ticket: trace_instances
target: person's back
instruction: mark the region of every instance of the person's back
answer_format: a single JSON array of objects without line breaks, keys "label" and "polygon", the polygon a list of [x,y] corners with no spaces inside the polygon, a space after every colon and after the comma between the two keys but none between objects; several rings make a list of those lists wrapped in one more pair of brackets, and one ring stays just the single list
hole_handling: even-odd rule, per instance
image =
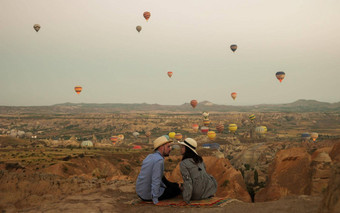
[{"label": "person's back", "polygon": [[188,202],[191,200],[196,200],[205,199],[211,197],[216,193],[217,187],[217,183],[214,177],[213,177],[206,172],[205,165],[203,162],[196,164],[192,158],[188,158],[183,160],[180,164],[180,168],[184,182],[183,187],[183,197],[184,201]]}]

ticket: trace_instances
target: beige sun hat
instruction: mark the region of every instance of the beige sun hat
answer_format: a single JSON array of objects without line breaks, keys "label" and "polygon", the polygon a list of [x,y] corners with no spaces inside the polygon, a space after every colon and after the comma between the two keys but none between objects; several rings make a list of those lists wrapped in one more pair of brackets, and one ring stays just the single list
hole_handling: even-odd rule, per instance
[{"label": "beige sun hat", "polygon": [[190,138],[187,138],[183,141],[185,142],[177,142],[180,144],[186,146],[192,150],[192,151],[198,155],[196,151],[197,147],[197,143],[194,139]]},{"label": "beige sun hat", "polygon": [[154,149],[156,149],[162,145],[168,143],[173,142],[171,141],[167,138],[168,137],[162,136],[160,137],[159,137],[153,141]]}]

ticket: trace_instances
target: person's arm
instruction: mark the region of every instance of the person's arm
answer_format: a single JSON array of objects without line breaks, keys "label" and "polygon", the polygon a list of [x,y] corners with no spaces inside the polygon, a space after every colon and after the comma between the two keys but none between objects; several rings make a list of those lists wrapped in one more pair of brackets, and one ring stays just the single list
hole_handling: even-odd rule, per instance
[{"label": "person's arm", "polygon": [[192,180],[188,169],[184,164],[182,161],[180,164],[180,169],[184,183],[183,184],[183,190],[182,194],[183,196],[183,200],[187,203],[189,203],[191,199],[192,195],[192,188],[193,190],[192,184]]},{"label": "person's arm", "polygon": [[152,173],[152,181],[151,186],[152,200],[154,204],[157,204],[158,202],[158,198],[160,195],[159,196],[160,186],[163,174],[163,163],[162,159],[158,159],[153,166]]}]

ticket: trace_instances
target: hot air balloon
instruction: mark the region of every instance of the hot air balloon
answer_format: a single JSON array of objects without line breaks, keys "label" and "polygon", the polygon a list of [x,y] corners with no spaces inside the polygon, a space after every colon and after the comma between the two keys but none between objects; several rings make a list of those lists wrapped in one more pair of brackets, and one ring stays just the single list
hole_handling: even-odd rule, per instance
[{"label": "hot air balloon", "polygon": [[216,127],[217,131],[220,133],[222,133],[224,130],[224,125],[222,124],[218,124]]},{"label": "hot air balloon", "polygon": [[216,133],[213,131],[208,131],[207,135],[210,140],[214,140],[216,137]]},{"label": "hot air balloon", "polygon": [[123,141],[125,137],[124,136],[123,134],[119,134],[118,136],[118,140],[121,141]]},{"label": "hot air balloon", "polygon": [[236,99],[237,95],[237,93],[236,92],[233,92],[232,91],[231,96],[233,99],[234,101]]},{"label": "hot air balloon", "polygon": [[209,126],[211,122],[209,119],[204,119],[203,122],[204,126]]},{"label": "hot air balloon", "polygon": [[265,132],[263,133],[267,133],[267,127],[266,126],[260,126],[263,127],[263,128]]},{"label": "hot air balloon", "polygon": [[237,125],[235,124],[229,124],[228,128],[231,133],[235,133],[237,129]]},{"label": "hot air balloon", "polygon": [[175,138],[177,141],[180,141],[182,138],[183,137],[181,133],[176,133]]},{"label": "hot air balloon", "polygon": [[133,136],[136,138],[138,138],[139,135],[141,135],[137,132],[133,132]]},{"label": "hot air balloon", "polygon": [[202,126],[201,129],[201,133],[203,134],[207,134],[207,133],[209,130],[209,128],[205,126]]},{"label": "hot air balloon", "polygon": [[138,25],[137,27],[136,25],[136,29],[139,33],[142,29],[142,27]]},{"label": "hot air balloon", "polygon": [[318,133],[314,132],[313,131],[310,135],[310,136],[314,142],[315,142],[318,137]]},{"label": "hot air balloon", "polygon": [[259,126],[255,128],[255,132],[260,135],[264,135],[265,133],[265,128],[264,130],[263,126]]},{"label": "hot air balloon", "polygon": [[147,11],[143,13],[143,15],[146,20],[147,21],[148,21],[151,15],[151,13]]},{"label": "hot air balloon", "polygon": [[192,128],[194,131],[195,132],[197,132],[199,128],[199,125],[198,124],[194,124],[193,123]]},{"label": "hot air balloon", "polygon": [[249,117],[250,120],[252,121],[257,117],[253,114],[251,114]]},{"label": "hot air balloon", "polygon": [[81,86],[77,86],[74,88],[76,93],[78,94],[82,91],[82,87]]},{"label": "hot air balloon", "polygon": [[135,145],[132,149],[141,149],[143,148],[139,145]]},{"label": "hot air balloon", "polygon": [[198,103],[197,100],[191,100],[191,102],[190,103],[193,108],[195,108],[196,107]]},{"label": "hot air balloon", "polygon": [[35,24],[33,27],[37,33],[40,29],[41,27],[39,24]]},{"label": "hot air balloon", "polygon": [[170,132],[168,135],[170,139],[174,139],[176,134],[175,132]]},{"label": "hot air balloon", "polygon": [[282,71],[280,71],[276,73],[276,77],[280,82],[280,84],[285,77],[285,73]]},{"label": "hot air balloon", "polygon": [[232,44],[230,47],[230,48],[234,53],[237,49],[237,45],[236,44]]},{"label": "hot air balloon", "polygon": [[171,78],[173,74],[173,73],[174,72],[170,71],[166,73],[168,74],[167,75]]},{"label": "hot air balloon", "polygon": [[149,131],[148,131],[145,133],[146,137],[150,137],[151,136],[151,132]]},{"label": "hot air balloon", "polygon": [[118,137],[116,136],[111,136],[110,139],[113,143],[114,144],[118,141]]},{"label": "hot air balloon", "polygon": [[208,119],[209,113],[207,112],[203,112],[202,114],[204,118],[204,119]]},{"label": "hot air balloon", "polygon": [[301,137],[303,141],[308,141],[309,140],[311,136],[310,133],[306,132],[304,133],[302,133]]}]

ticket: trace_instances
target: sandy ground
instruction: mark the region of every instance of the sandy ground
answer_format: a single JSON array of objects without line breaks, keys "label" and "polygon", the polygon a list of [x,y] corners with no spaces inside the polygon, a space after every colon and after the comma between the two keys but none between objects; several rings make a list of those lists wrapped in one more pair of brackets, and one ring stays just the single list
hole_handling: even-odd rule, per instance
[{"label": "sandy ground", "polygon": [[[204,212],[217,212],[240,213],[274,213],[292,212],[299,213],[314,213],[318,211],[318,208],[322,198],[320,197],[300,195],[300,196],[287,197],[283,199],[276,201],[257,203],[245,203],[234,199],[223,207],[206,207],[202,208],[194,207],[165,207],[155,206],[150,204],[146,205],[131,205],[132,201],[138,199],[137,195],[134,192],[134,188],[132,184],[128,185],[116,186],[107,186],[103,188],[81,193],[76,195],[68,196],[60,200],[55,200],[42,203],[39,207],[21,210],[20,212],[91,212],[143,212],[193,212],[197,213]],[[2,212],[16,212],[18,210],[9,208]]]}]

